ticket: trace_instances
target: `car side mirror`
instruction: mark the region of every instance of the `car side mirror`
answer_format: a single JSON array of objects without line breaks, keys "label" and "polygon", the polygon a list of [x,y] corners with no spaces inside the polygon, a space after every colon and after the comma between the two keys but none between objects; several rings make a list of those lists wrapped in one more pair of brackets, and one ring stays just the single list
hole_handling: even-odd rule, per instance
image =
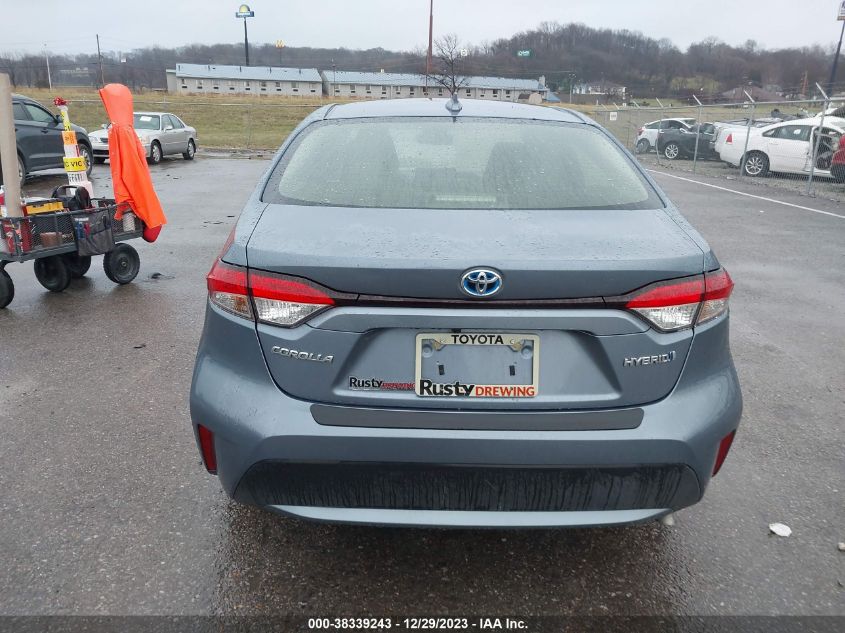
[{"label": "car side mirror", "polygon": [[168,124],[164,126],[164,131],[169,131],[173,129],[173,126],[169,124]]}]

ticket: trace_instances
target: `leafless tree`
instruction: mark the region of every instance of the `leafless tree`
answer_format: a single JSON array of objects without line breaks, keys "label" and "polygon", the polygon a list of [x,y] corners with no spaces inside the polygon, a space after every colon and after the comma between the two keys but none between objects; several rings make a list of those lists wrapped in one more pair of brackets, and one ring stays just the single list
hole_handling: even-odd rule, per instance
[{"label": "leafless tree", "polygon": [[457,35],[449,34],[435,40],[432,68],[429,77],[433,82],[448,90],[450,95],[455,96],[460,88],[468,84],[470,78],[464,73],[465,60]]}]

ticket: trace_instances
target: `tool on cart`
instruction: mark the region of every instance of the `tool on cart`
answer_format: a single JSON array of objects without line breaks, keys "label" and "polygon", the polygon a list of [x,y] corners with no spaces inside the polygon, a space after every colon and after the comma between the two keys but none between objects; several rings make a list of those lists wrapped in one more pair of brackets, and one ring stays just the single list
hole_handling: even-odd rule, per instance
[{"label": "tool on cart", "polygon": [[68,112],[67,100],[56,96],[54,103],[58,109],[63,122],[64,129],[62,135],[64,150],[63,164],[68,177],[69,184],[74,186],[83,187],[88,191],[89,196],[94,197],[93,184],[87,178],[87,167],[85,158],[81,156],[75,132],[72,128]]}]

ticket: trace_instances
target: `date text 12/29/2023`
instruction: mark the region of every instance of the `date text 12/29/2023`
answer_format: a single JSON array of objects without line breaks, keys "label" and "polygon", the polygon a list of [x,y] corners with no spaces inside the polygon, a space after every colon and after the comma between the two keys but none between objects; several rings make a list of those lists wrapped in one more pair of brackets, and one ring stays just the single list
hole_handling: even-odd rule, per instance
[{"label": "date text 12/29/2023", "polygon": [[309,618],[307,626],[309,630],[425,630],[429,631],[450,630],[504,630],[527,631],[527,625],[524,620],[511,618],[481,617],[472,619],[460,617],[451,618],[447,617],[419,617],[397,618],[361,617],[341,617],[337,618]]}]

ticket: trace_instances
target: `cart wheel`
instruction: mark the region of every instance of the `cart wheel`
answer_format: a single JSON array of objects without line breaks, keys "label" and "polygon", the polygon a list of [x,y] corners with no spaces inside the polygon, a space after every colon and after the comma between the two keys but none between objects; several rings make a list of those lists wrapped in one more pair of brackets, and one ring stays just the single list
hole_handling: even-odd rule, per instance
[{"label": "cart wheel", "polygon": [[10,304],[14,297],[14,285],[12,280],[8,273],[4,270],[0,270],[0,309],[4,308]]},{"label": "cart wheel", "polygon": [[42,286],[52,292],[62,292],[69,286],[71,279],[71,273],[64,259],[60,256],[51,256],[37,259],[34,261],[34,271],[37,279]]},{"label": "cart wheel", "polygon": [[78,279],[83,277],[89,269],[91,264],[91,256],[81,256],[75,253],[64,255],[65,262],[69,270],[72,279]]},{"label": "cart wheel", "polygon": [[138,274],[140,267],[140,259],[137,251],[131,246],[127,244],[118,244],[113,250],[105,254],[103,262],[104,270],[109,279],[118,284],[126,284],[131,282]]}]

